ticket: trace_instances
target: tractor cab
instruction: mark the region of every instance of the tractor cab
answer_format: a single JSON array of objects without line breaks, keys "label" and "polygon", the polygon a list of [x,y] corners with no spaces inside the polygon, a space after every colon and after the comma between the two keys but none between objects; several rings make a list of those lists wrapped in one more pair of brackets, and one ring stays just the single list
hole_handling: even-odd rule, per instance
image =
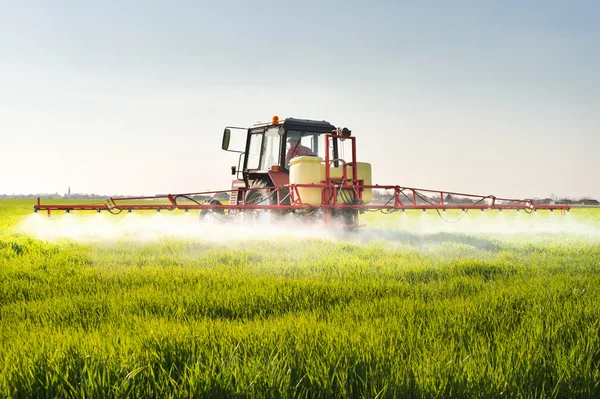
[{"label": "tractor cab", "polygon": [[[223,150],[241,153],[237,166],[232,166],[232,174],[236,176],[239,181],[243,181],[246,188],[259,184],[269,187],[289,184],[289,174],[290,160],[298,156],[319,156],[324,159],[327,151],[329,151],[330,159],[339,159],[338,139],[334,138],[331,142],[330,148],[325,148],[325,140],[323,136],[337,131],[336,127],[328,122],[290,118],[281,120],[275,115],[270,123],[259,123],[247,128],[227,127],[224,132],[222,146]],[[244,151],[230,149],[230,141],[234,130],[246,130],[246,142]]]}]

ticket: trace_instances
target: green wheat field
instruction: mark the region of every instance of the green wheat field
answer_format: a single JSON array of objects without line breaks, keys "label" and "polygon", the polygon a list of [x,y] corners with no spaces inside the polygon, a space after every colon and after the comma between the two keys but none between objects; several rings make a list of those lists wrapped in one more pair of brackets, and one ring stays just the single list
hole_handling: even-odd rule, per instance
[{"label": "green wheat field", "polygon": [[[573,209],[570,214],[469,213],[458,223],[445,223],[435,213],[363,214],[366,227],[356,232],[301,231],[289,226],[284,228],[199,225],[192,214],[136,215],[57,214],[51,218],[33,212],[33,201],[1,200],[0,205],[0,398],[64,397],[239,397],[322,398],[343,397],[600,397],[600,209]],[[152,225],[162,217],[158,231]]]}]

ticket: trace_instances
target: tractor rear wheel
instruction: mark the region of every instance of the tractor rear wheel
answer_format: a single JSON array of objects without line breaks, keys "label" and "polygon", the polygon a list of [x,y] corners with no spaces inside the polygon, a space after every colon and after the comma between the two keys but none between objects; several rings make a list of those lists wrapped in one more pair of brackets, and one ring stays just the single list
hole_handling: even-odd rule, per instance
[{"label": "tractor rear wheel", "polygon": [[[224,222],[226,217],[223,209],[202,209],[199,214],[199,222],[208,222],[217,221]],[[204,204],[217,205],[221,205],[221,202],[215,199],[208,201]]]},{"label": "tractor rear wheel", "polygon": [[[277,203],[276,192],[269,189],[268,181],[262,180],[256,180],[251,185],[245,196],[245,205],[254,205],[263,206],[272,205]],[[245,222],[253,223],[262,222],[270,222],[271,210],[267,209],[247,209],[243,211],[243,218]]]}]

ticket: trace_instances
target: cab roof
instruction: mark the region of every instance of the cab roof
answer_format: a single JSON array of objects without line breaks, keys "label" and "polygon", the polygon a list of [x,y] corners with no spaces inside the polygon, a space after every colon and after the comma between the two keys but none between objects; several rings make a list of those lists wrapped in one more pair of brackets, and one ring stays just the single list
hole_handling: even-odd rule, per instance
[{"label": "cab roof", "polygon": [[293,130],[297,130],[330,133],[337,128],[335,126],[326,121],[319,121],[303,119],[287,118],[280,124],[287,129]]},{"label": "cab roof", "polygon": [[[293,130],[308,131],[320,133],[329,133],[336,129],[336,127],[330,123],[326,121],[322,121],[303,119],[291,118],[287,118],[279,121],[278,125],[283,126],[287,130]],[[267,126],[272,126],[274,123],[266,122],[262,122],[254,125],[251,128]]]}]

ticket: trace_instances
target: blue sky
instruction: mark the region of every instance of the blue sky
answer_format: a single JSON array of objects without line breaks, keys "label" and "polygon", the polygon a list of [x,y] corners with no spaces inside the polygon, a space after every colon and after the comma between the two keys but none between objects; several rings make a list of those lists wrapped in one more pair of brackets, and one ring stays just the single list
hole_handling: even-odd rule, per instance
[{"label": "blue sky", "polygon": [[142,1],[47,1],[3,2],[0,22],[0,193],[65,192],[70,185],[75,192],[147,194],[229,188],[229,166],[237,163],[237,156],[220,150],[221,131],[225,125],[246,126],[274,115],[324,120],[351,128],[357,137],[359,159],[372,163],[375,183],[521,197],[557,195],[600,197],[600,25],[600,3],[592,1],[551,2],[485,1],[426,2],[378,1],[366,2],[286,1],[174,2]]}]

